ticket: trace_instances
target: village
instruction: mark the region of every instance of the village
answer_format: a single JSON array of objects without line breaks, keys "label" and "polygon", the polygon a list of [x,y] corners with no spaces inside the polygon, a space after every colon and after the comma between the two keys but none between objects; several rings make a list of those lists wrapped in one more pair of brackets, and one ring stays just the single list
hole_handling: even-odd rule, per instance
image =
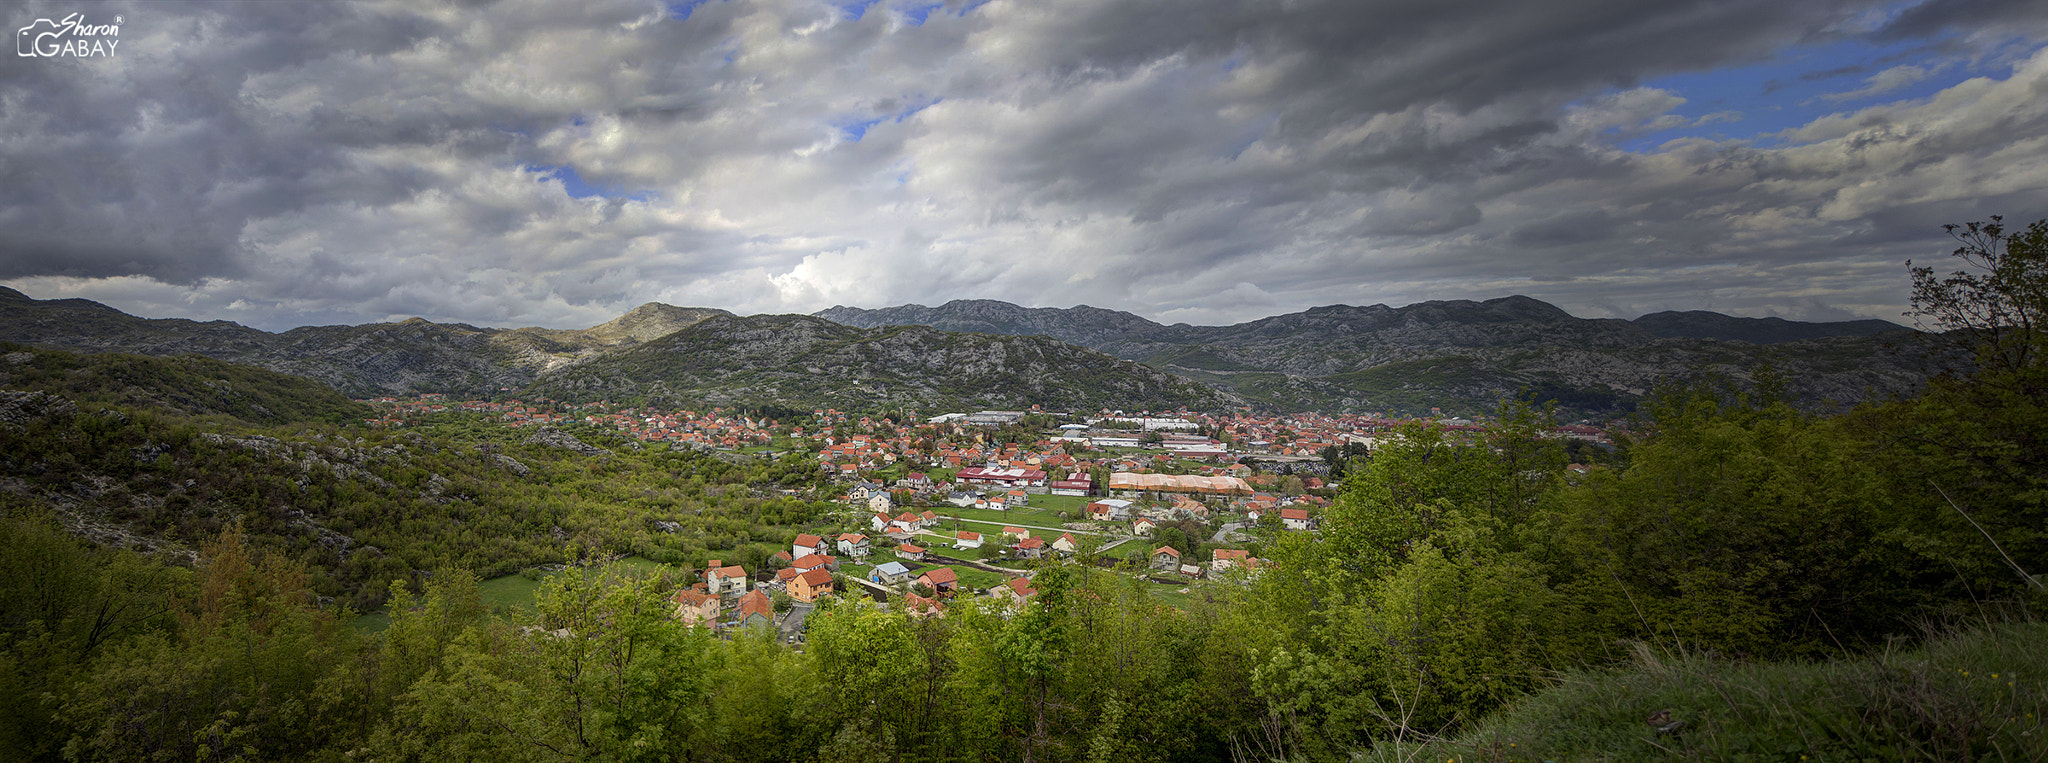
[{"label": "village", "polygon": [[[1076,560],[1149,581],[1167,604],[1207,595],[1209,585],[1241,585],[1259,574],[1261,549],[1283,532],[1317,532],[1318,517],[1336,495],[1331,469],[1342,459],[1367,452],[1413,420],[1360,415],[1100,411],[1081,415],[1031,410],[952,413],[911,420],[817,408],[797,421],[724,409],[670,411],[543,400],[458,401],[427,395],[366,400],[381,412],[371,425],[399,428],[440,413],[480,414],[510,428],[579,425],[611,430],[642,443],[772,458],[800,452],[816,460],[825,489],[841,509],[824,525],[792,529],[793,538],[756,569],[717,558],[683,576],[691,581],[672,596],[677,619],[715,629],[775,628],[791,643],[801,643],[805,616],[823,596],[865,596],[918,617],[940,617],[966,597],[990,597],[1011,608],[1031,599],[1033,570],[1051,560]],[[1447,417],[1428,421],[1453,437],[1483,431],[1482,423]],[[1603,443],[1607,434],[1589,426],[1561,426],[1554,436]]]}]

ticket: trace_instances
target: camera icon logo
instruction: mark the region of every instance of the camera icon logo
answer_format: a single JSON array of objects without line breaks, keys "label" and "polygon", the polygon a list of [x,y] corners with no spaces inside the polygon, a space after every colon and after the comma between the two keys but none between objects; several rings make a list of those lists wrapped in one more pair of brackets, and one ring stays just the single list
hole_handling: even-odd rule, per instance
[{"label": "camera icon logo", "polygon": [[[30,25],[19,29],[17,33],[17,55],[23,57],[34,57],[45,55],[43,40],[62,37],[67,30],[56,22],[46,18],[40,18]],[[51,46],[56,45],[52,41]]]}]

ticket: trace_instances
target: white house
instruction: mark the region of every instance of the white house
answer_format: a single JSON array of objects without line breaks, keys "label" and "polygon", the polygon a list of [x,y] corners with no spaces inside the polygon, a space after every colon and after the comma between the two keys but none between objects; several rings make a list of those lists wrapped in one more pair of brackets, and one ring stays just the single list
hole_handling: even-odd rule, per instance
[{"label": "white house", "polygon": [[864,558],[871,553],[871,542],[865,535],[856,533],[846,533],[837,536],[837,549],[843,554],[857,558]]},{"label": "white house", "polygon": [[813,554],[822,555],[831,553],[831,546],[821,537],[806,533],[797,536],[792,545],[791,555],[794,559]]}]

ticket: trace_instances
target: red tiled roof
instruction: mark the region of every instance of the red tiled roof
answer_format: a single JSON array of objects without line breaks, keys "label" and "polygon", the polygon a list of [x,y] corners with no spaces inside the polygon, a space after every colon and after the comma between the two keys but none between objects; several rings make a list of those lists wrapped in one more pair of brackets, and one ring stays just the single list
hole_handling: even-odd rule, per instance
[{"label": "red tiled roof", "polygon": [[768,596],[760,590],[756,590],[740,598],[737,607],[738,618],[744,619],[747,615],[757,613],[773,619],[773,606]]}]

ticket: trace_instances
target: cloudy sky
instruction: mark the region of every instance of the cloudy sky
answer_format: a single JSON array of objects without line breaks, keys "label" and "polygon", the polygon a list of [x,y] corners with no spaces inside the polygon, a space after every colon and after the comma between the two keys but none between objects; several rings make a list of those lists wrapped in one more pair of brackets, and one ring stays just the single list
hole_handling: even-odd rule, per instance
[{"label": "cloudy sky", "polygon": [[87,297],[144,316],[232,320],[267,329],[412,317],[500,326],[589,327],[648,300],[757,314],[989,297],[1034,306],[1097,305],[1169,322],[1229,323],[1326,304],[1391,304],[1528,294],[1592,318],[1683,308],[1802,319],[1898,318],[1906,303],[1906,260],[1944,260],[1943,222],[2048,217],[2048,3],[2032,0],[1819,1],[1787,0],[1273,0],[993,0],[989,2],[431,2],[33,3],[0,10],[12,29],[69,16],[119,27],[111,56],[20,56],[0,67],[0,282],[38,298]]}]

